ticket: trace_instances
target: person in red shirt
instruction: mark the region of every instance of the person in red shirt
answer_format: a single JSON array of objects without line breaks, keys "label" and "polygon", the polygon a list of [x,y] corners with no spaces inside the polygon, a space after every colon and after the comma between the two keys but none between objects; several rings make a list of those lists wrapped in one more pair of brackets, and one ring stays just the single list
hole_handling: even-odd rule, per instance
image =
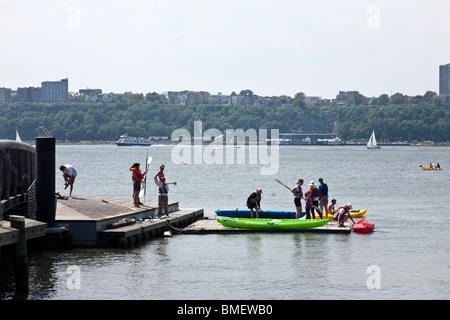
[{"label": "person in red shirt", "polygon": [[321,219],[323,219],[322,213],[319,209],[319,200],[320,200],[322,196],[322,192],[318,189],[314,183],[314,181],[311,181],[309,185],[310,186],[309,191],[311,192],[312,202],[311,213],[313,217],[314,220],[315,218],[314,210],[315,208]]},{"label": "person in red shirt", "polygon": [[133,187],[133,198],[134,206],[139,208],[140,206],[139,195],[141,188],[141,182],[142,184],[144,178],[147,173],[147,169],[144,173],[141,172],[139,163],[134,163],[130,169],[132,173]]}]

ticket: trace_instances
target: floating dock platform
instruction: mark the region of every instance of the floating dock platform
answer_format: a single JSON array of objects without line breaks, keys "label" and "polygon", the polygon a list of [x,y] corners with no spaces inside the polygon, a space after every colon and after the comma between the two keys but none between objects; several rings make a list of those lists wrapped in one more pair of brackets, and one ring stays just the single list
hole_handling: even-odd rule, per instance
[{"label": "floating dock platform", "polygon": [[139,245],[144,241],[156,237],[160,237],[171,228],[182,228],[203,217],[204,213],[203,209],[180,209],[177,201],[169,202],[169,217],[158,218],[158,205],[157,200],[146,200],[140,209],[133,206],[131,198],[124,198],[89,196],[71,196],[67,200],[58,198],[55,222],[59,227],[66,227],[70,232],[74,246],[114,247],[127,248]]},{"label": "floating dock platform", "polygon": [[215,219],[203,219],[195,222],[179,231],[180,233],[191,234],[214,234],[235,233],[233,234],[242,233],[263,233],[303,233],[307,232],[324,233],[351,233],[351,226],[348,222],[344,223],[345,227],[338,227],[336,221],[331,221],[327,224],[323,226],[314,228],[306,229],[287,230],[273,229],[253,229],[237,228],[225,227],[221,224]]}]

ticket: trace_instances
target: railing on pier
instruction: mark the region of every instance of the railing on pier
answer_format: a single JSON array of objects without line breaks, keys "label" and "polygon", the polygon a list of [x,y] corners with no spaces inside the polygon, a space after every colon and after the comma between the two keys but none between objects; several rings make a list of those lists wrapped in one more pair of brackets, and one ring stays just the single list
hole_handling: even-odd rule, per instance
[{"label": "railing on pier", "polygon": [[10,210],[27,203],[29,190],[36,178],[36,149],[32,146],[18,141],[4,140],[0,140],[0,198],[1,202],[0,209],[0,220],[3,220],[5,214]]}]

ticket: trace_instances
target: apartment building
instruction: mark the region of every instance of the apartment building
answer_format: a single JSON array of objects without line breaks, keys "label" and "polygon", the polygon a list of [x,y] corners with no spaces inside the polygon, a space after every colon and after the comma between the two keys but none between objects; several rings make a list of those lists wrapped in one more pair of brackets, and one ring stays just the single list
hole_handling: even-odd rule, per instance
[{"label": "apartment building", "polygon": [[0,103],[2,103],[9,102],[11,99],[11,89],[7,88],[0,88]]},{"label": "apartment building", "polygon": [[439,76],[439,95],[442,96],[446,95],[450,95],[450,64],[445,64],[447,65],[441,65],[439,71],[440,69]]},{"label": "apartment building", "polygon": [[42,82],[41,91],[41,102],[57,102],[68,101],[69,97],[68,92],[68,80],[67,78],[60,81],[48,81]]},{"label": "apartment building", "polygon": [[39,87],[25,87],[21,88],[17,88],[17,95],[16,100],[19,102],[41,102],[41,88]]},{"label": "apartment building", "polygon": [[180,92],[169,91],[167,95],[168,103],[172,105],[179,105],[190,106],[197,105],[209,102],[210,94],[207,92],[202,91],[198,92],[190,91],[185,90]]}]

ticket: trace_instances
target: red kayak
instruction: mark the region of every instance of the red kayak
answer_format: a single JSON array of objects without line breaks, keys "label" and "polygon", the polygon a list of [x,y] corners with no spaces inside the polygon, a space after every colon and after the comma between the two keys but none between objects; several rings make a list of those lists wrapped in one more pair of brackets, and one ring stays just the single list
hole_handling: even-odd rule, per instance
[{"label": "red kayak", "polygon": [[362,219],[355,223],[352,228],[354,232],[365,233],[369,233],[374,231],[374,224],[373,224]]}]

